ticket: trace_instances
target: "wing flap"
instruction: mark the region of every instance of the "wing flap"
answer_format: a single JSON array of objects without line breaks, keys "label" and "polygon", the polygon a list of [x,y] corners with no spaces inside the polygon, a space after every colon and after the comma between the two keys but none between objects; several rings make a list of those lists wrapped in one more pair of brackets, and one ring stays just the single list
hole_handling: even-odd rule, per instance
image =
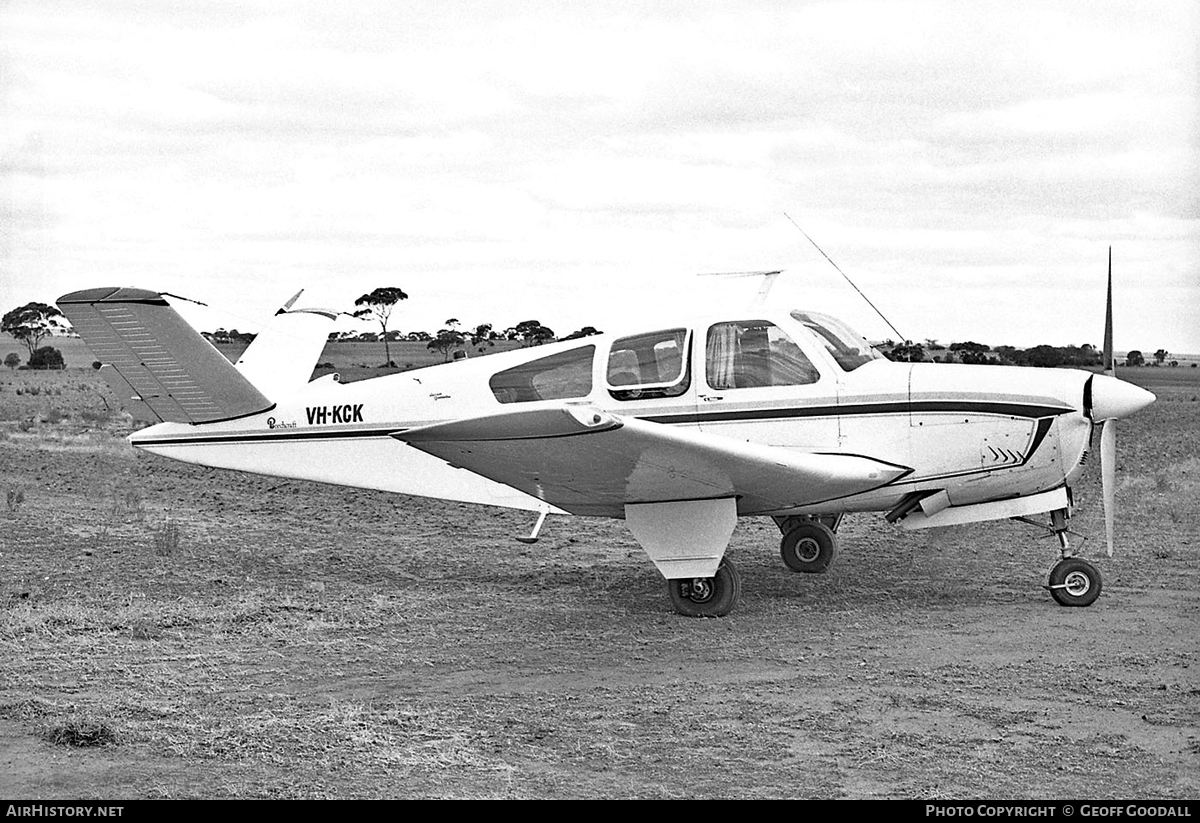
[{"label": "wing flap", "polygon": [[165,422],[204,423],[250,415],[271,408],[271,402],[189,324],[156,292],[125,288],[101,288],[75,292],[59,298],[58,305],[97,359],[115,369],[136,398]]},{"label": "wing flap", "polygon": [[391,435],[452,464],[518,489],[574,514],[624,517],[625,505],[737,497],[739,515],[761,513],[807,505],[876,488],[909,473],[911,469],[860,456],[810,453],[743,442],[729,438],[621,416],[590,407],[570,406],[502,414],[427,426]]}]

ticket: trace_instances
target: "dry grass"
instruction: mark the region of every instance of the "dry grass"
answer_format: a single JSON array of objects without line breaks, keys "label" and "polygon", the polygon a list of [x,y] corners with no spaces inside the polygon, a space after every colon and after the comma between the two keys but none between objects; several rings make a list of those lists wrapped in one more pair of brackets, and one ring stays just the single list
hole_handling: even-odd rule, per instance
[{"label": "dry grass", "polygon": [[[553,519],[539,544],[525,547],[509,539],[528,530],[527,516],[213,471],[134,454],[119,440],[129,423],[117,413],[101,423],[80,413],[104,389],[71,371],[45,377],[64,416],[20,434],[15,421],[38,418],[47,392],[20,394],[0,378],[0,456],[8,490],[26,493],[0,515],[0,747],[18,753],[7,779],[17,795],[47,797],[462,798],[703,797],[1094,798],[1195,797],[1200,759],[1194,630],[1200,611],[1200,522],[1195,511],[1200,445],[1178,434],[1200,430],[1200,403],[1162,403],[1121,431],[1122,485],[1118,557],[1103,561],[1106,593],[1091,610],[1058,609],[1039,588],[1053,552],[1024,526],[1000,523],[923,533],[894,532],[872,517],[847,520],[843,556],[827,576],[786,574],[777,561],[773,526],[741,524],[730,551],[747,581],[742,608],[723,621],[686,621],[670,613],[661,582],[618,523]],[[1102,535],[1096,478],[1080,487],[1077,529]]]}]

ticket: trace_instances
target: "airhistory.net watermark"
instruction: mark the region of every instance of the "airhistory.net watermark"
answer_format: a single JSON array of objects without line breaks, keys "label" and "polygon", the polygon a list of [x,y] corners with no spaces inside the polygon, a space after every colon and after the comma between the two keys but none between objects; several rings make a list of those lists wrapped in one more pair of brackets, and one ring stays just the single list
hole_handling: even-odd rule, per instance
[{"label": "airhistory.net watermark", "polygon": [[6,804],[5,811],[5,817],[122,817],[124,806],[74,805],[23,804]]}]

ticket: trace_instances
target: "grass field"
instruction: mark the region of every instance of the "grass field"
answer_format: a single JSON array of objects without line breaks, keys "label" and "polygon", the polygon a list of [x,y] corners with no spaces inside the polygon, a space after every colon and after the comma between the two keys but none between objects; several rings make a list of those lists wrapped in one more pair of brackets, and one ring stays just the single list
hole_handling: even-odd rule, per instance
[{"label": "grass field", "polygon": [[827,575],[790,575],[779,561],[773,524],[741,521],[729,551],[745,577],[744,603],[728,619],[688,620],[672,613],[660,578],[619,521],[552,518],[541,541],[529,547],[512,540],[532,525],[524,514],[194,467],[135,452],[123,440],[132,423],[89,367],[56,372],[0,371],[0,796],[43,799],[202,798],[978,798],[1195,799],[1200,786],[1200,387],[1192,370],[1140,369],[1129,376],[1159,392],[1159,402],[1120,427],[1118,554],[1105,559],[1096,465],[1078,486],[1075,528],[1105,575],[1105,592],[1091,609],[1062,609],[1040,588],[1057,553],[1033,528],[1007,522],[905,533],[870,515],[846,519],[840,558]]}]

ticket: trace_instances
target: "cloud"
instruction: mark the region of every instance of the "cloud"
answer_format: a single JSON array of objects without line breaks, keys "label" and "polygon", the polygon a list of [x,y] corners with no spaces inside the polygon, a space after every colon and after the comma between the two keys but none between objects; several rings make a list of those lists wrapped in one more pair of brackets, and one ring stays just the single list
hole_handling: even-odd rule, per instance
[{"label": "cloud", "polygon": [[[395,280],[414,296],[404,310],[415,319],[436,297],[465,319],[509,323],[531,299],[546,300],[543,322],[577,326],[628,313],[624,293],[647,288],[650,307],[701,302],[690,273],[796,264],[816,297],[839,301],[837,276],[781,216],[785,210],[893,305],[904,306],[917,336],[948,337],[969,320],[996,343],[1072,342],[1095,324],[1063,314],[1058,298],[1064,288],[1088,288],[1110,242],[1129,273],[1154,272],[1163,297],[1129,318],[1131,333],[1175,335],[1168,347],[1200,351],[1200,327],[1177,309],[1180,289],[1200,293],[1196,177],[1198,11],[1190,3],[888,2],[613,3],[605,5],[432,3],[109,3],[100,6],[15,0],[0,10],[0,50],[5,56],[0,125],[0,205],[10,220],[0,263],[0,302],[46,299],[102,280],[201,293],[214,302],[273,304],[299,279],[331,303]],[[1018,323],[946,309],[1003,303]],[[448,315],[430,304],[433,324]],[[1050,329],[1062,340],[1033,339]]]}]

